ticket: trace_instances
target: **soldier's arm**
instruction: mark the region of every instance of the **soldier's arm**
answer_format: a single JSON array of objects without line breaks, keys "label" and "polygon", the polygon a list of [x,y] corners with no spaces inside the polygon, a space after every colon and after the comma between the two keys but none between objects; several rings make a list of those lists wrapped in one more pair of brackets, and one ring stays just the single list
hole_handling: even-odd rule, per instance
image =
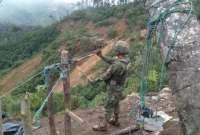
[{"label": "soldier's arm", "polygon": [[101,56],[103,55],[100,56],[102,60],[109,64],[113,64],[115,60],[114,58],[106,56]]},{"label": "soldier's arm", "polygon": [[96,54],[104,61],[109,64],[113,64],[114,63],[115,59],[110,57],[104,56],[102,54],[101,50],[98,50]]}]

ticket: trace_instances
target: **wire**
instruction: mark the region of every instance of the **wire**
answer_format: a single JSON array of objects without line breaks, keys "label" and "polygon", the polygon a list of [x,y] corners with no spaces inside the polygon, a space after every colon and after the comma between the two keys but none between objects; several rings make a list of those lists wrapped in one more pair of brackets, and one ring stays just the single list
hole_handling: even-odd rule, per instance
[{"label": "wire", "polygon": [[42,103],[40,107],[36,112],[33,118],[34,123],[36,128],[39,128],[40,126],[40,120],[41,114],[45,106],[48,101],[48,100],[53,93],[54,90],[57,86],[59,82],[59,80],[57,80],[55,84],[48,94],[47,96]]}]

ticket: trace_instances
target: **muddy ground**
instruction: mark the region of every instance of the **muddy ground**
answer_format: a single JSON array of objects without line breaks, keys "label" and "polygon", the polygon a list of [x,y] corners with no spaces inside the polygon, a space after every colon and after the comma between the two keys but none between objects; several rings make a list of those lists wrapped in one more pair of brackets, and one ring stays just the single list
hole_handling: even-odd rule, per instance
[{"label": "muddy ground", "polygon": [[[121,102],[121,106],[120,123],[121,123],[120,127],[116,127],[109,125],[108,126],[108,132],[96,132],[92,130],[92,126],[98,122],[99,117],[103,116],[104,111],[103,107],[99,107],[92,109],[77,110],[75,111],[74,112],[83,119],[83,120],[87,122],[81,125],[73,121],[72,124],[73,125],[72,132],[73,135],[104,135],[109,134],[115,131],[122,129],[131,125],[134,124],[132,119],[128,116],[129,111],[129,104],[137,99],[137,94],[132,94],[132,95],[128,97],[124,100]],[[161,92],[160,97],[160,101],[158,105],[158,110],[164,111],[164,112],[173,117],[173,118],[164,125],[164,131],[158,134],[157,135],[182,135],[180,131],[180,125],[178,121],[175,106],[175,100],[170,91],[168,89]],[[64,121],[64,116],[62,115],[57,115],[56,118],[56,124],[57,134],[60,135],[64,135],[64,124],[63,119]],[[37,135],[49,135],[48,120],[47,118],[43,118],[41,122],[42,127],[38,130],[34,132]],[[146,102],[147,106],[148,106],[155,110],[156,106],[156,101],[157,97],[156,93],[150,93],[146,98]],[[157,133],[152,133],[146,132],[147,135],[156,135],[156,134]],[[131,134],[132,135],[140,135],[140,132],[136,132]]]}]

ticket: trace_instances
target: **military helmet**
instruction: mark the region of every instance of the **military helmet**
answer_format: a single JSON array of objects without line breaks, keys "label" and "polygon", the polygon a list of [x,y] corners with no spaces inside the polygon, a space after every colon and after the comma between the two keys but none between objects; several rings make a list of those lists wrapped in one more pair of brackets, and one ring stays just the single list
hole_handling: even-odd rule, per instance
[{"label": "military helmet", "polygon": [[129,44],[127,42],[123,41],[118,41],[114,44],[113,49],[116,53],[127,54],[128,54],[129,50]]}]

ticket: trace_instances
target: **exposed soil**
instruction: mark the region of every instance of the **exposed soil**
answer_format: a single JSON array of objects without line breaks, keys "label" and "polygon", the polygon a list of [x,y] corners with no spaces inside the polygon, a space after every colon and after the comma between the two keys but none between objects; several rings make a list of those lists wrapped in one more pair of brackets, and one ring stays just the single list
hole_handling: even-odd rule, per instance
[{"label": "exposed soil", "polygon": [[[90,73],[91,71],[100,60],[100,59],[98,56],[94,55],[90,57],[85,61],[79,65],[71,72],[70,77],[70,84],[72,87],[77,85],[78,84],[84,84],[88,82],[88,78],[86,76],[90,77],[91,74]],[[95,25],[91,22],[90,22],[86,24],[86,28],[91,32],[94,33],[98,33],[99,36],[105,39],[107,35],[106,36],[108,28],[106,27],[95,27]],[[119,34],[117,38],[116,39],[121,36],[122,33],[126,31],[127,27],[127,25],[125,22],[125,20],[118,20],[114,25],[114,27],[117,31]],[[102,50],[103,55],[107,54],[112,48],[112,43],[113,45],[114,41],[108,41],[106,42],[107,46],[105,46]],[[56,89],[57,92],[61,91],[63,88],[62,82],[60,81],[55,89]],[[69,24],[71,23],[64,23],[61,28],[61,30],[63,30],[69,28]],[[74,25],[78,25],[79,24],[78,22]]]},{"label": "exposed soil", "polygon": [[[14,69],[6,75],[4,76],[2,80],[0,80],[0,85],[1,91],[7,91],[11,89],[28,77],[37,67],[41,64],[42,60],[41,54],[35,55],[32,59],[28,60],[24,63],[18,67]],[[86,75],[88,75],[89,76],[91,71],[93,68],[100,60],[96,55],[93,56],[89,58],[72,71],[70,76],[71,80],[71,86],[74,86],[78,84],[83,84],[87,83],[87,78],[83,77]],[[107,35],[107,32],[108,28],[106,27],[97,27],[91,22],[90,22],[86,24],[86,27],[89,31],[93,33],[97,33],[100,37],[105,39]],[[82,25],[81,24],[81,22],[67,21],[62,23],[58,26],[61,31],[64,31],[68,29],[69,28],[71,28]],[[119,35],[126,31],[127,26],[124,20],[118,20],[114,25],[115,29],[120,33]],[[106,41],[107,45],[106,47],[102,49],[102,51],[104,55],[108,53],[111,49],[112,47],[113,41]],[[62,90],[62,84],[60,81],[55,89],[59,91]],[[81,73],[80,71],[81,68]],[[84,73],[85,75],[82,74]]]},{"label": "exposed soil", "polygon": [[[83,84],[87,82],[88,81],[86,77],[85,76],[91,77],[89,76],[90,72],[94,67],[100,60],[100,58],[98,56],[94,55],[90,57],[87,60],[80,64],[76,66],[74,70],[70,73],[70,85],[73,86],[74,86],[78,84]],[[113,42],[112,41],[108,41],[110,42],[107,42],[107,46],[102,49],[102,54],[104,55],[106,54],[111,50]],[[55,89],[58,91],[62,90],[63,88],[62,81],[60,81]]]},{"label": "exposed soil", "polygon": [[[117,131],[124,128],[130,126],[128,125],[134,124],[133,120],[128,116],[129,111],[129,107],[130,102],[138,100],[137,99],[137,95],[133,94],[121,102],[121,106],[120,121],[121,124],[120,127],[116,127],[109,125],[108,126],[108,132],[96,132],[92,130],[92,126],[98,123],[99,119],[99,117],[103,117],[104,111],[103,107],[98,107],[94,109],[92,109],[76,110],[75,113],[79,116],[85,121],[86,121],[84,124],[80,125],[76,122],[72,122],[73,126],[72,133],[74,135],[102,135],[109,134],[115,131]],[[168,122],[164,125],[164,131],[159,134],[160,135],[182,135],[180,132],[180,127],[179,123],[176,119],[176,113],[174,103],[174,98],[169,91],[164,91],[161,95],[161,100],[162,100],[158,106],[158,110],[161,110],[167,113],[168,115],[173,116],[173,119]],[[56,124],[58,135],[64,135],[64,124],[63,119],[64,121],[63,115],[57,115],[56,118]],[[41,128],[35,132],[37,135],[51,135],[49,134],[48,123],[48,119],[44,118],[41,123],[42,127],[43,128]],[[156,103],[155,97],[157,96],[149,96],[147,97],[146,98],[147,104],[153,109],[155,109],[155,101]],[[151,133],[145,132],[149,135],[155,135],[155,133]],[[139,135],[139,132],[136,132],[131,135]]]},{"label": "exposed soil", "polygon": [[35,56],[18,67],[14,69],[6,75],[4,76],[2,80],[0,80],[0,84],[1,92],[7,91],[11,89],[17,85],[17,84],[21,82],[29,76],[41,63],[42,62],[42,58],[41,54],[39,54]]}]

